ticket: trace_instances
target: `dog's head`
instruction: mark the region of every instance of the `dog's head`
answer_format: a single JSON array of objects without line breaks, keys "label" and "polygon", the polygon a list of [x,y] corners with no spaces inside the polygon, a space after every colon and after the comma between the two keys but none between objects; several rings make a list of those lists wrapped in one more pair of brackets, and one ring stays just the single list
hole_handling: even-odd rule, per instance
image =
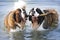
[{"label": "dog's head", "polygon": [[[15,21],[17,22],[17,25],[19,22],[22,27],[25,25],[25,22],[26,22],[26,16],[27,14],[26,14],[26,10],[25,9],[19,9],[19,8],[15,10],[13,17]],[[19,26],[19,25],[18,25]]]},{"label": "dog's head", "polygon": [[39,8],[32,8],[29,13],[29,19],[32,23],[33,25],[33,22],[35,26],[36,22],[38,26],[39,25],[43,22],[44,18],[43,16],[39,16],[40,14],[44,14],[43,13]]},{"label": "dog's head", "polygon": [[[43,19],[41,15],[41,18],[39,15],[44,13],[38,8],[32,8],[29,13],[29,20],[32,21],[32,16],[36,17],[37,19],[38,17],[38,20],[42,21],[40,20]],[[33,19],[34,19],[34,18],[33,17]],[[36,19],[35,19],[35,20],[36,20]]]},{"label": "dog's head", "polygon": [[14,15],[15,21],[17,17],[17,19],[25,19],[27,15],[26,12],[26,10],[24,9],[19,9],[19,8],[15,10]]},{"label": "dog's head", "polygon": [[40,15],[41,13],[42,15],[42,11],[38,8],[32,8],[29,13],[29,15],[33,16],[37,16],[36,17]]},{"label": "dog's head", "polygon": [[29,13],[29,19],[31,22],[35,21],[37,17],[36,17],[35,13],[36,15],[36,8],[32,8]]}]

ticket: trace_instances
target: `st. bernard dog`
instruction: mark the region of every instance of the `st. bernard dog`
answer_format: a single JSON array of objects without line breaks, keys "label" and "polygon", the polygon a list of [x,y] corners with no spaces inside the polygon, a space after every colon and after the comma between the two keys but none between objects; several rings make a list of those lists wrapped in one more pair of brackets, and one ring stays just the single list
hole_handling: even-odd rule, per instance
[{"label": "st. bernard dog", "polygon": [[[39,8],[33,8],[30,10],[30,12],[29,12],[29,19],[32,22],[32,27],[33,29],[36,29],[41,26],[40,25],[43,23],[43,28],[46,29],[50,28],[50,26],[55,25],[56,23],[58,23],[58,14],[57,14],[57,11],[55,9],[45,9],[45,10],[43,10],[43,12]],[[44,23],[43,22],[44,22]]]},{"label": "st. bernard dog", "polygon": [[38,8],[32,8],[29,13],[29,19],[32,23],[32,27],[33,29],[37,29],[42,23],[44,19],[44,16],[39,16],[44,13]]},{"label": "st. bernard dog", "polygon": [[58,14],[56,10],[54,9],[47,9],[43,10],[45,14],[49,14],[45,16],[45,21],[43,25],[43,26],[45,29],[49,28],[50,29],[53,25],[54,28],[57,27],[58,23]]},{"label": "st. bernard dog", "polygon": [[4,22],[5,25],[8,31],[13,30],[11,29],[15,30],[17,27],[23,30],[24,28],[27,16],[25,9],[18,9],[20,8],[17,9],[12,11],[5,17]]}]

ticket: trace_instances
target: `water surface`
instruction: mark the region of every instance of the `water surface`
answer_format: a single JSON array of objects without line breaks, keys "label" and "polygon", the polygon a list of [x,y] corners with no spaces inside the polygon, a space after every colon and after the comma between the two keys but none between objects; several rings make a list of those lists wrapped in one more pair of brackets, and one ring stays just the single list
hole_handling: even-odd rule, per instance
[{"label": "water surface", "polygon": [[[4,17],[5,17],[7,13],[8,15],[9,11],[11,11],[14,7],[14,2],[10,1],[5,0],[7,1],[5,1],[1,0],[0,3],[0,19],[1,17],[0,22],[0,40],[60,40],[60,24],[59,26],[60,22],[60,16],[59,17],[59,20],[57,28],[51,31],[40,31],[42,32],[38,31],[31,31],[29,24],[29,22],[27,22],[26,30],[21,32],[17,32],[9,34],[5,31],[4,21]],[[24,1],[27,3],[27,8],[26,9],[28,14],[30,10],[30,9],[34,7],[37,7],[41,9],[42,10],[48,8],[52,8],[57,10],[58,14],[60,15],[60,4],[60,0],[28,0]]]}]

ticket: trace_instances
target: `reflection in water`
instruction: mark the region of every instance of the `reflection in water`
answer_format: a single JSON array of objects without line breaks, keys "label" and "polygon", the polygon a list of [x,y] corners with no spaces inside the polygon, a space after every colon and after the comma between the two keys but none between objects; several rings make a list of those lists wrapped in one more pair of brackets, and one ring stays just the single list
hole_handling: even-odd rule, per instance
[{"label": "reflection in water", "polygon": [[23,31],[21,32],[14,32],[10,33],[10,40],[24,40],[24,35]]},{"label": "reflection in water", "polygon": [[[32,31],[32,32],[15,32],[10,34],[10,37],[7,36],[3,31],[2,29],[4,26],[3,26],[3,20],[5,15],[6,15],[10,10],[13,9],[14,3],[13,2],[2,2],[0,3],[0,8],[1,9],[0,12],[1,14],[0,15],[1,20],[0,20],[1,23],[0,23],[0,40],[8,40],[10,38],[10,40],[60,40],[60,21],[59,21],[59,23],[58,23],[58,28],[56,30],[53,29],[52,31],[49,32],[47,31],[40,32],[40,31]],[[41,0],[37,1],[37,0],[35,0],[33,1],[33,0],[29,1],[29,0],[26,1],[29,4],[27,5],[27,11],[29,13],[30,9],[34,7],[38,7],[42,9],[45,9],[45,8],[53,8],[56,9],[58,11],[58,13],[60,13],[60,8],[59,8],[60,7],[59,4],[60,2],[57,1],[54,2],[51,0],[51,3],[50,0],[49,1],[48,3],[47,0],[43,0],[47,2],[41,2]],[[30,29],[30,26],[27,31],[31,31],[29,30]],[[59,16],[59,20],[60,20],[60,16]],[[29,22],[27,23],[29,25]],[[37,2],[35,3],[35,2]],[[34,3],[34,4],[33,4]],[[59,15],[60,15],[60,14]]]},{"label": "reflection in water", "polygon": [[43,32],[37,31],[33,31],[32,34],[32,40],[47,40],[46,35],[47,34],[49,33],[47,32]]},{"label": "reflection in water", "polygon": [[[26,30],[17,32],[11,32],[10,35],[10,40],[48,40],[47,37],[47,36],[50,32],[51,30],[40,31],[36,30],[30,30],[26,28]],[[28,25],[27,27],[29,27]]]},{"label": "reflection in water", "polygon": [[23,31],[19,31],[21,32],[14,32],[10,33],[10,40],[47,40],[46,35],[50,32],[46,31],[41,32],[39,31],[33,31],[29,32]]}]

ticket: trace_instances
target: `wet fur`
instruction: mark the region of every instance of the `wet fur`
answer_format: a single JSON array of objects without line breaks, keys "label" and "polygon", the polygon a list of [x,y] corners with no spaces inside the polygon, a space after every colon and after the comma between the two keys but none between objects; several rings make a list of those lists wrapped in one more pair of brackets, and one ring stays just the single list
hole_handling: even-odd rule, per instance
[{"label": "wet fur", "polygon": [[[44,16],[39,16],[35,17],[34,14],[34,8],[32,8],[29,13],[29,15],[32,11],[32,15],[29,16],[29,19],[32,23],[32,28],[36,29],[40,26],[44,19]],[[43,14],[41,10],[38,8],[36,8],[36,12],[40,15],[41,14]]]},{"label": "wet fur", "polygon": [[[44,13],[49,13],[49,14],[45,16],[45,21],[43,25],[43,26],[45,29],[50,28],[54,23],[54,25],[57,24],[58,22],[58,15],[56,10],[54,9],[47,9],[42,11],[46,12]],[[56,26],[57,26],[58,25],[56,25]]]},{"label": "wet fur", "polygon": [[[16,9],[18,10],[12,11],[5,17],[4,22],[5,25],[8,31],[10,31],[11,27],[12,29],[16,29],[16,25],[17,26],[20,28],[23,29],[25,25],[26,20],[22,18],[20,14],[21,14],[21,10],[20,9]],[[22,26],[20,27],[15,23],[18,23]]]}]

